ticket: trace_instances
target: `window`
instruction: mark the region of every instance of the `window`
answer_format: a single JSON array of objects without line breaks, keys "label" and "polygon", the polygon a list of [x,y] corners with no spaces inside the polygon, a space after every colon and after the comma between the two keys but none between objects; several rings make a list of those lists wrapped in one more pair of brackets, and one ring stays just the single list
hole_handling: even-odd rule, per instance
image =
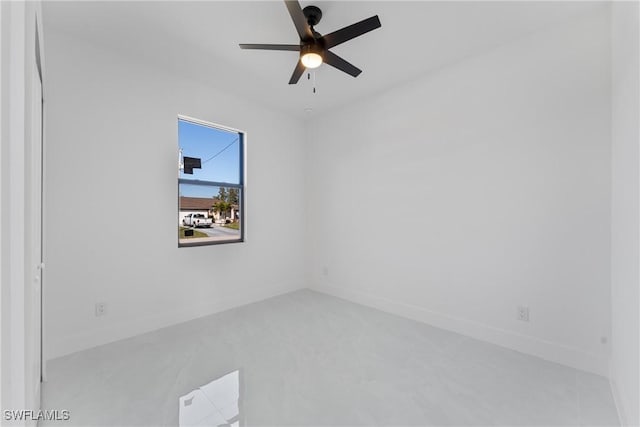
[{"label": "window", "polygon": [[195,246],[244,241],[244,197],[243,172],[244,156],[244,133],[190,118],[178,116],[179,171],[178,182],[179,193],[178,214],[178,247]]}]

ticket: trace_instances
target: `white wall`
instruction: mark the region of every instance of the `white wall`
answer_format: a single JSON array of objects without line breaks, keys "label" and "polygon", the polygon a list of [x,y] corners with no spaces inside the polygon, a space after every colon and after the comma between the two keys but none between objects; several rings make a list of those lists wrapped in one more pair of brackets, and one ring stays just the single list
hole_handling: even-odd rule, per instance
[{"label": "white wall", "polygon": [[[47,121],[45,257],[48,271],[45,282],[47,335],[46,346],[48,357],[55,357],[305,286],[304,269],[303,125],[296,120],[194,82],[158,70],[130,58],[69,38],[47,27],[48,92],[46,106]],[[177,200],[177,118],[178,113],[235,128],[247,132],[246,243],[178,249],[176,224]],[[94,317],[94,303],[107,302],[107,316]],[[146,225],[139,227],[135,212],[142,214]],[[287,212],[291,214],[274,216],[274,212]]]},{"label": "white wall", "polygon": [[638,80],[640,75],[639,58],[639,6],[637,2],[615,2],[612,6],[612,219],[612,284],[611,288],[612,332],[611,376],[614,393],[620,414],[626,425],[640,425],[639,407],[640,403],[639,383],[640,345],[640,296],[639,292],[640,276],[639,262],[640,229],[639,225],[640,215],[639,152],[640,130],[640,88]]},{"label": "white wall", "polygon": [[[435,72],[383,94],[375,95],[311,122],[308,158],[308,237],[311,241],[309,272],[316,289],[582,369],[606,375],[609,350],[600,337],[609,337],[610,233],[610,74],[609,15],[604,7],[587,16],[500,47]],[[515,320],[517,305],[530,306],[530,323]]]}]

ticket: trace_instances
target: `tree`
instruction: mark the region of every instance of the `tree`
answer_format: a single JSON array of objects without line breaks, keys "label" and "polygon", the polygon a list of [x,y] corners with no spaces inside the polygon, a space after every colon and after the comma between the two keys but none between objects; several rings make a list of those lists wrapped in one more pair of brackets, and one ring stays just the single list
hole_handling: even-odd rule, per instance
[{"label": "tree", "polygon": [[227,201],[228,195],[227,191],[225,187],[219,187],[218,199],[225,202]]},{"label": "tree", "polygon": [[221,216],[224,215],[225,219],[228,215],[227,214],[232,206],[227,201],[219,200],[214,203],[213,207],[214,211],[218,212]]},{"label": "tree", "polygon": [[239,204],[239,193],[238,189],[234,188],[219,187],[218,195],[215,202],[212,207],[213,211],[218,213],[225,218],[231,217],[231,209]]},{"label": "tree", "polygon": [[234,188],[229,188],[228,192],[228,196],[227,200],[230,204],[234,205],[238,205],[239,201],[238,189]]}]

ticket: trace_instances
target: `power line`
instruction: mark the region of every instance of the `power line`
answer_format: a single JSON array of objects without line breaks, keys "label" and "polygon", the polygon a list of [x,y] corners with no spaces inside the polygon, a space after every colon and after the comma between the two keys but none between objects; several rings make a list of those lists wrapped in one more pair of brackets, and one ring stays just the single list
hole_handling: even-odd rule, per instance
[{"label": "power line", "polygon": [[216,157],[226,150],[232,145],[239,140],[239,136],[238,136],[230,143],[221,150],[215,154],[211,157],[201,163],[202,164],[204,164],[208,162]]}]

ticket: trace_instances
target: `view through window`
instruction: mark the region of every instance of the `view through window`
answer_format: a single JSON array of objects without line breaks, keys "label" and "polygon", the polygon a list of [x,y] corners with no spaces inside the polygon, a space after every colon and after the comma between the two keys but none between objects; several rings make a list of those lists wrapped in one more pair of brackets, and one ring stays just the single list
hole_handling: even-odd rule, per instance
[{"label": "view through window", "polygon": [[178,220],[178,236],[179,246],[194,246],[243,241],[244,235],[243,220],[244,216],[243,203],[243,155],[244,133],[197,120],[180,116],[178,120],[179,170],[178,185],[179,189]]}]

